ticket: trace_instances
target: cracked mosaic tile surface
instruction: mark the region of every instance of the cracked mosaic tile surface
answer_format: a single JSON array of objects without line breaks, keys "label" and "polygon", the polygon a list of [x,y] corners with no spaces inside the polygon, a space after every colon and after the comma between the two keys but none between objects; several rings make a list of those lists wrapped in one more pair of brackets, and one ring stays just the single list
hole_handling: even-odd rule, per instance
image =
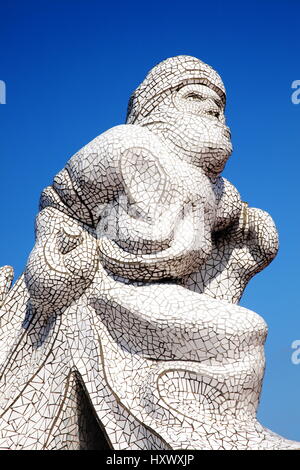
[{"label": "cracked mosaic tile surface", "polygon": [[277,253],[278,243],[277,231],[271,217],[263,210],[252,208],[242,201],[238,191],[221,173],[232,151],[230,130],[226,127],[224,114],[226,94],[221,78],[211,67],[194,57],[178,56],[166,60],[154,67],[129,99],[126,124],[117,126],[98,136],[71,158],[41,195],[39,213],[36,219],[36,241],[22,276],[11,289],[13,272],[11,267],[0,268],[1,327],[0,332],[0,449],[294,449],[300,446],[273,433],[259,424],[256,417],[264,370],[264,343],[268,329],[261,316],[237,304],[250,278],[270,263]]}]

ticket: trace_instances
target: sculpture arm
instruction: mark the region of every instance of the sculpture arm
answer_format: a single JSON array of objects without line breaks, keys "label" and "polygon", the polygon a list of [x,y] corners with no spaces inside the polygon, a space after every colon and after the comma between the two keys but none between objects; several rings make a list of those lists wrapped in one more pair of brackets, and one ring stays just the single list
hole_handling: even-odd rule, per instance
[{"label": "sculpture arm", "polygon": [[240,195],[238,191],[234,185],[226,179],[220,176],[213,182],[213,190],[216,197],[217,207],[215,222],[213,228],[214,232],[220,231],[228,228],[234,224],[239,220],[241,214],[242,208],[242,203]]},{"label": "sculpture arm", "polygon": [[213,246],[211,255],[207,261],[197,271],[183,279],[183,285],[189,289],[199,293],[203,293],[211,297],[226,301],[232,303],[237,303],[240,299],[246,286],[252,277],[271,263],[278,251],[278,235],[276,227],[272,219],[269,214],[262,210],[254,208],[248,208],[246,203],[243,203],[243,208],[239,220],[231,227],[218,233],[213,239]]},{"label": "sculpture arm", "polygon": [[178,178],[173,181],[155,156],[143,149],[130,149],[123,154],[120,163],[120,172],[123,178],[126,197],[123,205],[119,204],[115,217],[118,223],[116,237],[100,236],[99,246],[103,264],[115,274],[137,280],[151,280],[169,277],[181,277],[203,262],[209,254],[211,247],[210,227],[206,219],[205,200],[198,200],[196,204],[191,199],[187,198],[185,188],[181,186]]}]

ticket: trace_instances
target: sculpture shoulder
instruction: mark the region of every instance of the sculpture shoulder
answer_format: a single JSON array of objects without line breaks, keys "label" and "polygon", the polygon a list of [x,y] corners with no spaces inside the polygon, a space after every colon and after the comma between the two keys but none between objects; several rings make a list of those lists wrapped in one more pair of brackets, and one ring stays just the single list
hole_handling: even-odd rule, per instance
[{"label": "sculpture shoulder", "polygon": [[139,149],[139,153],[156,155],[159,158],[163,158],[163,146],[158,137],[147,129],[136,125],[130,125],[126,124],[113,127],[105,132],[98,136],[76,153],[66,164],[66,168],[73,179],[80,178],[82,182],[88,181],[99,184],[110,174],[114,182],[120,170],[120,161],[123,154],[130,149]]},{"label": "sculpture shoulder", "polygon": [[42,194],[40,204],[40,209],[50,206],[61,207],[62,202],[69,207],[68,214],[70,214],[70,208],[74,209],[72,215],[90,225],[94,225],[100,205],[117,198],[119,193],[123,191],[125,186],[132,186],[132,176],[137,173],[144,174],[147,169],[149,174],[154,172],[158,179],[161,179],[159,160],[163,159],[168,161],[167,155],[163,150],[163,145],[158,138],[147,129],[136,125],[119,125],[108,130],[94,139],[75,154],[67,163],[64,169],[55,176],[52,186],[45,189]]},{"label": "sculpture shoulder", "polygon": [[121,153],[129,148],[138,147],[147,149],[161,147],[162,144],[157,136],[147,129],[137,125],[124,124],[113,127],[98,136],[82,148],[77,154],[83,155],[84,154],[99,154],[107,153],[112,155],[112,153],[117,154]]},{"label": "sculpture shoulder", "polygon": [[157,161],[161,159],[168,160],[166,156],[167,151],[163,151],[163,145],[158,137],[147,129],[136,125],[130,125],[126,124],[113,127],[95,138],[80,150],[67,162],[66,167],[72,179],[81,180],[81,182],[87,181],[99,184],[110,174],[116,184],[115,176],[119,175],[122,155],[128,151],[138,152],[141,156],[146,158],[149,154],[154,155]]}]

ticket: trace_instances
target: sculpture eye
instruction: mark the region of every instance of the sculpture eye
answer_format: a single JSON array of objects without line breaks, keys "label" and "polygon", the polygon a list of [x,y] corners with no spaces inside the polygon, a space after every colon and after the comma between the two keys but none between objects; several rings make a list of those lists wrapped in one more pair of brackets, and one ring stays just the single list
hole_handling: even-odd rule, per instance
[{"label": "sculpture eye", "polygon": [[210,111],[207,113],[217,118],[221,117],[220,116],[220,112],[214,111]]},{"label": "sculpture eye", "polygon": [[193,93],[195,92],[191,93],[190,93],[185,96],[185,100],[186,99],[189,101],[203,101],[203,96],[197,93]]},{"label": "sculpture eye", "polygon": [[213,99],[214,103],[219,107],[217,108],[222,108],[222,104],[221,100],[217,99]]}]

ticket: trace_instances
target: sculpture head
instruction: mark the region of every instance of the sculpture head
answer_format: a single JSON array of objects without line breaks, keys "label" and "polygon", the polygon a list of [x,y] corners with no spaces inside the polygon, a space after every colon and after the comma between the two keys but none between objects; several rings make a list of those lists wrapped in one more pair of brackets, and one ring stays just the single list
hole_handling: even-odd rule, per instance
[{"label": "sculpture head", "polygon": [[222,81],[217,72],[208,65],[196,58],[188,56],[177,56],[166,60],[154,67],[131,96],[128,107],[126,124],[135,124],[148,127],[151,131],[162,136],[173,151],[180,153],[182,158],[200,167],[210,176],[216,176],[222,171],[232,151],[229,128],[225,125],[224,111],[226,100],[226,92]]}]

